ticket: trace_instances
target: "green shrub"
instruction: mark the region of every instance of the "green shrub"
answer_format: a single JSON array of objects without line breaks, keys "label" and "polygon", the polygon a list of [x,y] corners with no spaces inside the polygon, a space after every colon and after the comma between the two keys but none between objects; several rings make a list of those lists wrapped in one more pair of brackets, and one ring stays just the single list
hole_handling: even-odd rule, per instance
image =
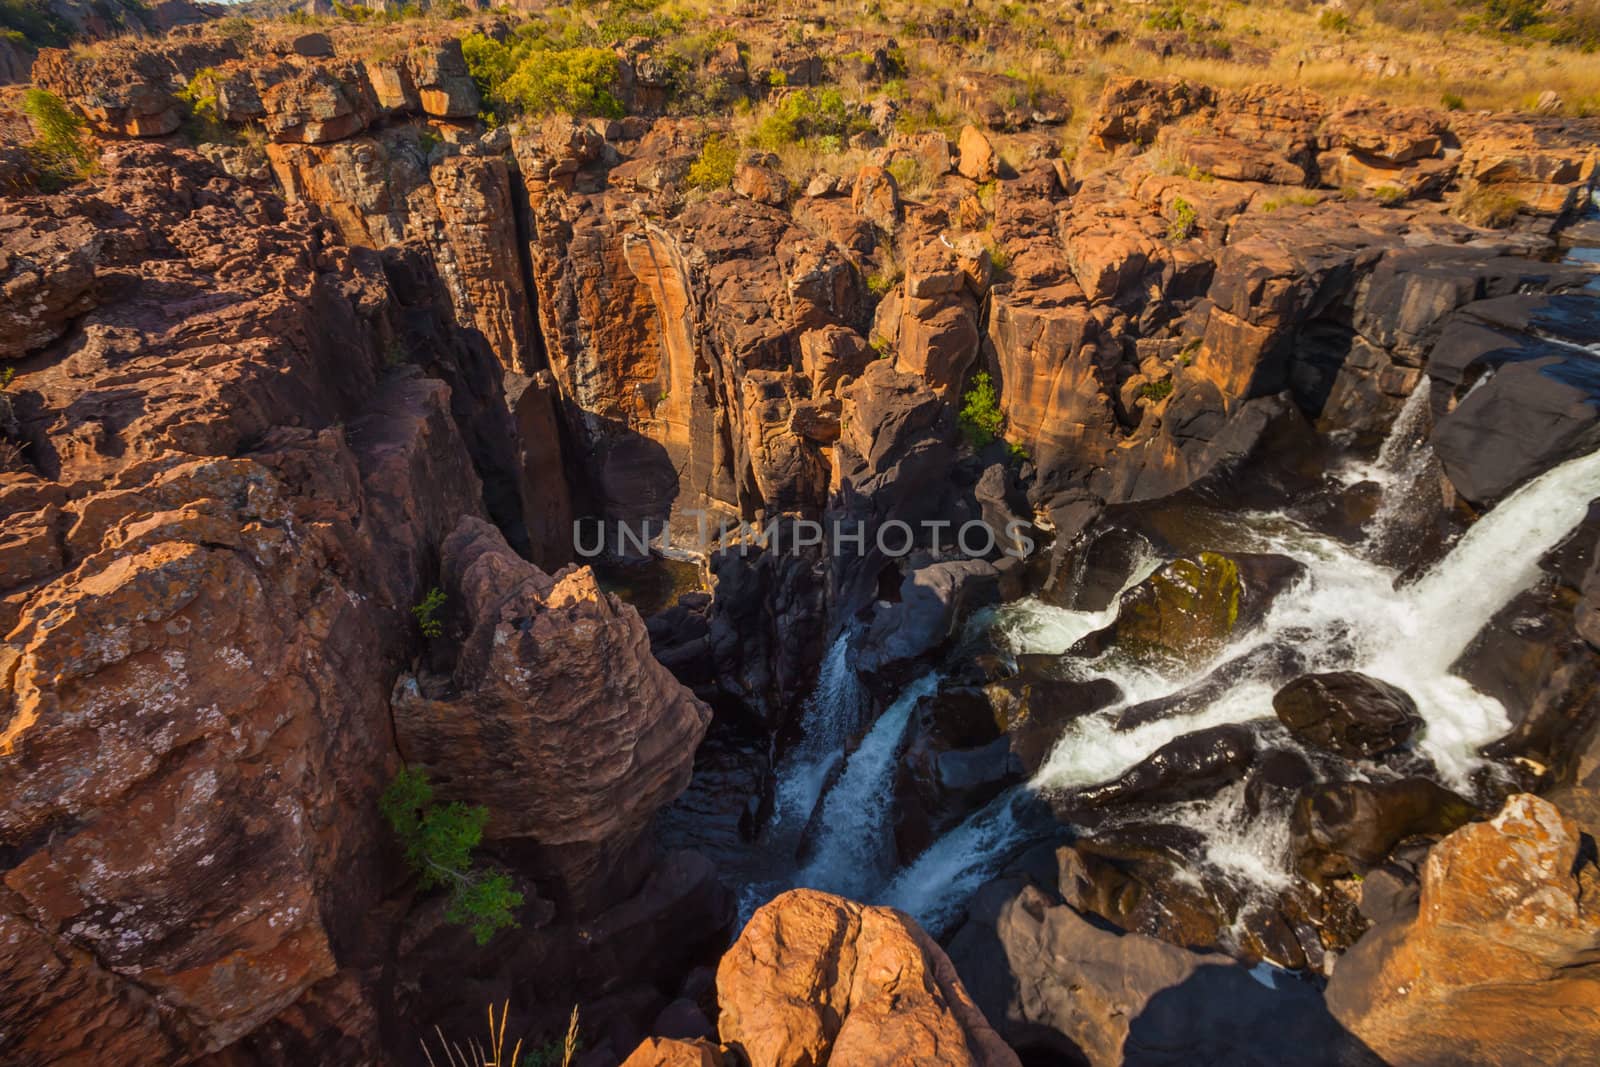
[{"label": "green shrub", "polygon": [[1408,194],[1404,188],[1392,185],[1384,185],[1373,189],[1373,197],[1380,204],[1387,207],[1397,206],[1405,202]]},{"label": "green shrub", "polygon": [[1524,206],[1523,202],[1514,195],[1489,185],[1480,185],[1462,195],[1457,204],[1457,214],[1466,221],[1478,226],[1497,229],[1506,228],[1514,222]]},{"label": "green shrub", "polygon": [[998,398],[988,373],[980,371],[972,380],[971,386],[964,395],[958,422],[960,429],[970,445],[975,448],[985,447],[999,437],[1005,419],[998,403]]},{"label": "green shrub", "polygon": [[1152,401],[1159,401],[1171,395],[1175,387],[1174,382],[1169,378],[1163,380],[1144,383],[1139,390],[1140,396]]},{"label": "green shrub", "polygon": [[1441,104],[1448,111],[1460,111],[1465,109],[1465,101],[1463,97],[1457,94],[1446,92],[1441,96]]},{"label": "green shrub", "polygon": [[444,887],[450,892],[446,920],[469,927],[479,945],[485,944],[501,929],[518,925],[512,912],[523,903],[523,895],[514,891],[508,874],[474,869],[472,852],[480,842],[488,810],[456,802],[443,806],[435,804],[431,785],[423,773],[408,768],[398,772],[379,800],[380,811],[400,841],[407,862],[425,889]]},{"label": "green shrub", "polygon": [[6,38],[36,49],[42,47],[64,47],[71,41],[71,27],[45,4],[34,0],[0,0],[0,30],[6,31]]},{"label": "green shrub", "polygon": [[237,16],[231,16],[220,20],[216,25],[221,35],[241,48],[248,46],[255,36],[255,28],[248,18]]},{"label": "green shrub", "polygon": [[830,88],[819,90],[803,90],[785,94],[757,124],[750,141],[755,147],[773,151],[814,138],[835,137],[843,140],[870,127],[864,116],[848,103],[840,89]]},{"label": "green shrub", "polygon": [[436,615],[446,600],[446,596],[441,589],[435,587],[429,591],[421,602],[411,608],[411,612],[417,620],[420,631],[425,638],[439,638],[443,632],[443,625]]},{"label": "green shrub", "polygon": [[865,279],[868,290],[874,296],[881,297],[887,294],[900,280],[899,273],[889,270],[881,270],[869,273]]},{"label": "green shrub", "polygon": [[1197,214],[1195,208],[1185,198],[1177,197],[1172,202],[1173,217],[1170,221],[1167,233],[1168,239],[1173,242],[1185,241],[1192,236],[1197,227]]},{"label": "green shrub", "polygon": [[1353,23],[1346,13],[1329,8],[1325,8],[1321,13],[1318,19],[1318,27],[1325,32],[1347,34],[1353,31]]},{"label": "green shrub", "polygon": [[1175,2],[1147,17],[1144,24],[1150,28],[1165,31],[1176,31],[1194,29],[1198,24],[1198,20],[1190,14],[1182,3]]},{"label": "green shrub", "polygon": [[588,46],[553,47],[547,39],[520,32],[505,43],[478,33],[462,39],[463,56],[483,98],[501,115],[517,112],[540,114],[561,111],[577,115],[621,116],[625,110],[610,90],[618,78],[619,66],[615,53],[608,49]]},{"label": "green shrub", "polygon": [[886,169],[894,179],[898,190],[907,195],[921,194],[928,186],[921,161],[916,156],[902,155],[892,161]]},{"label": "green shrub", "polygon": [[220,71],[213,66],[200,69],[177,94],[188,106],[189,115],[185,125],[185,132],[195,143],[231,140],[230,132],[223,122],[218,100],[218,89],[223,79]]},{"label": "green shrub", "polygon": [[50,184],[80,180],[94,169],[94,157],[91,145],[84,136],[84,122],[60,98],[45,90],[32,88],[24,96],[23,107],[36,131],[36,138],[30,147],[35,162]]},{"label": "green shrub", "polygon": [[718,133],[707,138],[697,159],[690,167],[685,180],[690,187],[706,190],[725,188],[731,184],[739,156],[739,148],[735,139]]},{"label": "green shrub", "polygon": [[605,48],[578,47],[564,50],[537,53],[522,62],[502,86],[503,99],[529,114],[541,114],[559,111],[581,116],[592,115],[619,117],[624,113],[623,107],[609,90],[618,78],[619,65],[615,53]]}]

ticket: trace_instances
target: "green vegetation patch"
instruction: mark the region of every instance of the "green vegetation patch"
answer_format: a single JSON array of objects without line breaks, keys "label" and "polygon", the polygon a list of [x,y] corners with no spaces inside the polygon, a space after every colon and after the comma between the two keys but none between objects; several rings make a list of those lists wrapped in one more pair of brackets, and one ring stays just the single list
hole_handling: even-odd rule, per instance
[{"label": "green vegetation patch", "polygon": [[447,921],[469,927],[479,945],[486,944],[499,930],[518,925],[512,912],[523,903],[523,895],[513,890],[510,876],[502,872],[490,872],[474,866],[473,853],[481,840],[488,809],[455,802],[444,806],[434,802],[433,790],[425,774],[409,768],[400,770],[380,798],[379,809],[401,843],[406,861],[425,889],[444,888],[451,894],[446,914]]}]

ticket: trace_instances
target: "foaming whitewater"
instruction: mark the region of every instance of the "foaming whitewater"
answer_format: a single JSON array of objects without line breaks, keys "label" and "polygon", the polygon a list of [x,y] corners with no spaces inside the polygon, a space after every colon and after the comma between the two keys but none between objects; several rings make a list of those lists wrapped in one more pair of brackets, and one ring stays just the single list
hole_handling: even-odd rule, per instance
[{"label": "foaming whitewater", "polygon": [[860,727],[866,705],[866,695],[855,672],[851,659],[852,630],[847,629],[838,636],[821,664],[818,682],[803,710],[801,741],[785,756],[784,766],[779,770],[772,825],[802,827],[810,815],[827,778],[833,770],[847,741]]},{"label": "foaming whitewater", "polygon": [[[1429,428],[1430,380],[1425,375],[1407,398],[1368,473],[1382,487],[1383,493],[1378,507],[1367,527],[1368,555],[1384,556],[1427,498],[1429,478],[1436,475],[1437,463],[1430,448],[1424,447]],[[1436,501],[1439,492],[1433,491]]]},{"label": "foaming whitewater", "polygon": [[847,760],[842,772],[822,803],[819,835],[813,858],[796,876],[796,884],[861,899],[868,896],[882,883],[893,848],[888,820],[897,758],[910,715],[919,701],[937,690],[939,676],[931,672],[909,685],[880,717]]},{"label": "foaming whitewater", "polygon": [[[1119,731],[1118,714],[1134,704],[1172,695],[1251,651],[1277,644],[1295,647],[1307,659],[1306,671],[1358,670],[1399,686],[1413,697],[1426,724],[1417,742],[1449,785],[1468,791],[1470,774],[1483,764],[1476,751],[1511,728],[1504,706],[1449,671],[1490,619],[1539,577],[1538,562],[1580,523],[1600,491],[1599,452],[1569,461],[1521,487],[1473,525],[1448,554],[1413,585],[1397,587],[1398,571],[1364,555],[1371,545],[1353,547],[1308,529],[1282,514],[1246,515],[1235,551],[1280,553],[1303,565],[1305,577],[1280,594],[1261,625],[1234,641],[1211,661],[1189,670],[1162,664],[1135,664],[1111,655],[1092,661],[1063,660],[1063,667],[1085,678],[1108,677],[1124,691],[1121,703],[1072,722],[1025,790],[1051,791],[1096,784],[1118,776],[1168,742],[1201,728],[1272,717],[1271,699],[1282,679],[1243,675],[1220,697],[1192,710]],[[897,878],[885,896],[937,930],[955,913],[1021,833],[1007,797],[978,813],[938,842]],[[1208,863],[1233,879],[1267,889],[1287,884],[1287,821],[1246,819],[1240,790],[1226,790],[1209,800],[1169,807],[1162,816],[1204,832]],[[1015,652],[1058,652],[1111,619],[1104,613],[1069,612],[1027,601],[997,618],[1006,644]]]},{"label": "foaming whitewater", "polygon": [[1020,787],[1006,792],[934,843],[894,878],[881,894],[881,902],[905,911],[934,936],[941,936],[959,916],[971,895],[996,873],[1012,847],[1023,837],[1023,830],[1013,811]]}]

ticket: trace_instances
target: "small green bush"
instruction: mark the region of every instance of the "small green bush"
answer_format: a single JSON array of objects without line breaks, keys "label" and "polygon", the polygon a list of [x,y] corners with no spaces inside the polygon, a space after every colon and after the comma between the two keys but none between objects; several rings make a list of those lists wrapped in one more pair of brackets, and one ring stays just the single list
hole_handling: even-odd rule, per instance
[{"label": "small green bush", "polygon": [[513,890],[510,876],[500,872],[493,873],[473,868],[473,850],[479,845],[488,810],[455,802],[441,807],[434,802],[432,786],[422,772],[406,768],[397,774],[381,796],[378,807],[403,846],[405,858],[425,889],[443,887],[450,891],[446,920],[469,927],[479,945],[485,944],[501,929],[518,925],[512,912],[523,903],[523,895]]},{"label": "small green bush", "polygon": [[71,27],[47,4],[34,0],[0,0],[0,31],[4,31],[5,38],[35,49],[42,47],[64,47],[70,42],[72,34]]},{"label": "small green bush", "polygon": [[988,372],[979,372],[972,380],[971,386],[964,395],[958,423],[963,435],[973,448],[983,448],[998,438],[1004,423],[1004,417],[999,406],[998,397]]},{"label": "small green bush", "polygon": [[1373,190],[1373,197],[1380,204],[1387,207],[1398,206],[1405,202],[1408,194],[1404,188],[1392,185],[1383,185]]},{"label": "small green bush", "polygon": [[30,149],[37,165],[51,183],[65,183],[85,178],[94,169],[94,157],[92,149],[84,134],[84,121],[59,98],[46,90],[31,88],[24,95],[23,109],[31,120],[37,135]]},{"label": "small green bush", "polygon": [[531,115],[559,111],[580,115],[619,117],[624,113],[623,107],[609,90],[618,78],[619,64],[614,52],[603,48],[581,47],[537,54],[522,62],[503,86],[502,92],[505,99]]},{"label": "small green bush", "polygon": [[1457,204],[1457,214],[1468,223],[1488,228],[1499,229],[1508,227],[1515,221],[1524,206],[1523,202],[1513,194],[1495,188],[1491,185],[1479,185],[1462,196]]},{"label": "small green bush", "polygon": [[1167,236],[1170,241],[1177,242],[1189,239],[1194,233],[1197,227],[1197,213],[1192,204],[1182,197],[1177,197],[1172,202],[1173,217],[1169,223]]},{"label": "small green bush", "polygon": [[869,128],[870,124],[860,112],[849,104],[840,90],[830,88],[819,90],[804,90],[787,93],[759,120],[751,137],[751,145],[765,150],[774,151],[809,140],[830,137],[838,138],[841,145],[851,135]]},{"label": "small green bush", "polygon": [[705,142],[698,158],[690,167],[686,177],[687,184],[692,188],[711,190],[728,187],[732,181],[739,157],[739,147],[735,139],[721,134],[712,134]]},{"label": "small green bush", "polygon": [[1139,395],[1151,401],[1160,401],[1171,395],[1175,387],[1174,382],[1169,378],[1158,381],[1144,383],[1140,388]]},{"label": "small green bush", "polygon": [[1463,97],[1457,94],[1446,92],[1441,96],[1441,105],[1448,111],[1459,111],[1464,110],[1466,105]]},{"label": "small green bush", "polygon": [[420,631],[425,638],[439,638],[443,632],[443,623],[436,615],[447,599],[442,590],[436,587],[429,591],[421,602],[411,608],[411,612],[417,620]]}]

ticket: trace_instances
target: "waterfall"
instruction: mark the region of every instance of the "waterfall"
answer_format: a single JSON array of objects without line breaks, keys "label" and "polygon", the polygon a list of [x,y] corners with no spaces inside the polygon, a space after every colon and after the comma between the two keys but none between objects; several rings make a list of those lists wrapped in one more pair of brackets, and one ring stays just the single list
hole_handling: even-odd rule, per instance
[{"label": "waterfall", "polygon": [[797,832],[809,818],[825,782],[835,766],[847,741],[860,727],[867,699],[855,672],[849,650],[854,631],[847,629],[835,639],[820,667],[818,682],[803,709],[802,738],[786,757],[779,770],[772,825],[792,826]]},{"label": "waterfall", "polygon": [[1432,669],[1443,671],[1458,658],[1485,623],[1539,577],[1538,561],[1583,521],[1594,498],[1600,497],[1600,451],[1569,461],[1523,485],[1475,523],[1445,559],[1407,590],[1405,597],[1419,646],[1405,651],[1405,656],[1424,655]]},{"label": "waterfall", "polygon": [[797,876],[796,883],[860,899],[869,894],[881,881],[885,857],[893,853],[888,823],[897,758],[911,712],[922,698],[936,691],[940,677],[931,672],[909,685],[879,718],[847,761],[838,779],[823,801],[820,833],[814,857]]},{"label": "waterfall", "polygon": [[[1187,669],[1108,658],[1062,663],[1084,677],[1110,677],[1126,694],[1120,704],[1072,722],[1025,790],[1050,791],[1103,782],[1124,772],[1170,740],[1204,727],[1273,717],[1271,699],[1282,679],[1243,677],[1220,697],[1195,710],[1120,730],[1117,713],[1135,703],[1170,695],[1253,649],[1290,643],[1308,658],[1308,671],[1356,669],[1399,686],[1414,698],[1426,725],[1417,741],[1448,784],[1466,791],[1470,773],[1482,764],[1476,750],[1511,728],[1506,708],[1448,671],[1492,617],[1539,578],[1538,561],[1581,523],[1600,491],[1600,451],[1568,462],[1525,484],[1472,526],[1450,552],[1413,585],[1396,589],[1399,573],[1349,546],[1301,526],[1281,514],[1247,515],[1238,551],[1280,553],[1301,562],[1307,572],[1295,587],[1281,593],[1258,628],[1236,639],[1209,663]],[[937,931],[958,913],[966,899],[1019,839],[1020,829],[1002,798],[947,834],[901,874],[887,890],[887,898]],[[1223,874],[1269,888],[1285,878],[1286,826],[1243,821],[1238,796],[1225,792],[1207,801],[1171,807],[1172,820],[1206,832],[1209,863]],[[1035,620],[1055,614],[1056,626],[1016,625],[1004,633],[1016,652],[1059,651],[1062,633],[1090,620],[1036,603],[1014,607],[1015,618]],[[1407,463],[1391,452],[1391,470]]]},{"label": "waterfall", "polygon": [[1363,472],[1383,488],[1380,504],[1367,527],[1367,546],[1371,554],[1382,554],[1390,548],[1407,523],[1427,501],[1428,478],[1436,473],[1436,461],[1430,448],[1423,446],[1429,429],[1430,379],[1424,376],[1405,401],[1382,445],[1375,462]]}]

